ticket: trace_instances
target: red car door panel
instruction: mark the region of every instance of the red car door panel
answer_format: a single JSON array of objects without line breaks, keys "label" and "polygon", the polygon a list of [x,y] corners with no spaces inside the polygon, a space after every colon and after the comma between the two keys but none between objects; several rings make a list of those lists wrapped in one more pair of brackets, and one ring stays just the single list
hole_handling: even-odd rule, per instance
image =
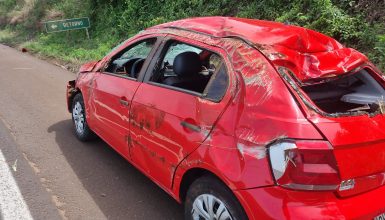
[{"label": "red car door panel", "polygon": [[[214,102],[205,99],[196,94],[183,91],[154,82],[145,82],[139,86],[132,103],[130,115],[130,154],[134,163],[161,185],[168,188],[172,187],[172,180],[174,172],[177,166],[184,158],[198,147],[208,136],[217,119],[224,109],[230,99],[230,95],[225,96],[220,102]],[[222,57],[225,57],[222,51],[216,53],[222,52]]]},{"label": "red car door panel", "polygon": [[[125,45],[114,55],[108,59],[110,60],[103,73],[98,72],[94,78],[91,102],[93,110],[93,115],[94,131],[120,153],[128,158],[129,154],[128,146],[129,128],[129,113],[132,100],[138,87],[141,83],[142,76],[145,71],[147,66],[155,52],[157,47],[156,43],[162,42],[159,37],[153,35],[135,39]],[[142,63],[135,65],[139,61]]]},{"label": "red car door panel", "polygon": [[211,129],[222,109],[222,105],[217,103],[207,104],[207,101],[193,95],[188,94],[149,84],[142,84],[139,88],[135,97],[132,103],[131,114],[131,125],[130,129],[131,139],[131,155],[135,163],[147,172],[151,176],[167,187],[171,186],[172,175],[176,166],[183,158],[199,146],[208,135]]},{"label": "red car door panel", "polygon": [[98,75],[94,81],[94,86],[93,97],[94,107],[93,116],[97,125],[97,133],[112,146],[123,155],[128,155],[127,140],[129,125],[129,110],[132,99],[140,83],[134,80],[129,79],[116,76],[106,73],[97,73]]}]

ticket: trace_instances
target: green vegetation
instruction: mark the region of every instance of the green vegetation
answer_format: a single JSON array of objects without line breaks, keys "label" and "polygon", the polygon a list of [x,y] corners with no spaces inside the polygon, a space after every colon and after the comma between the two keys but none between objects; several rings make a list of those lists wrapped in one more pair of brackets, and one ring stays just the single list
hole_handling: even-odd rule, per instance
[{"label": "green vegetation", "polygon": [[[89,60],[99,59],[104,55],[115,45],[143,29],[161,23],[187,17],[217,15],[235,16],[286,22],[316,30],[335,38],[347,46],[355,48],[365,53],[376,64],[385,71],[385,2],[381,0],[370,1],[366,0],[334,0],[296,0],[288,2],[283,0],[262,0],[258,1],[244,0],[235,1],[229,0],[214,0],[210,1],[198,0],[176,0],[172,1],[162,0],[157,1],[139,0],[0,0],[0,42],[25,47],[34,52],[49,57],[54,57],[63,61],[76,64]],[[84,30],[48,34],[44,32],[42,21],[79,17],[90,17],[91,23],[90,35],[92,40],[87,40]]]}]

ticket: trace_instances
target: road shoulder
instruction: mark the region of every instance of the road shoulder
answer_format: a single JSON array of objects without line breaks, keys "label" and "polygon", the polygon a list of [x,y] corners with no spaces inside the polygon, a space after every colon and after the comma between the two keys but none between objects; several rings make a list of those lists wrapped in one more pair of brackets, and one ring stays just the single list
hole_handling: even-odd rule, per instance
[{"label": "road shoulder", "polygon": [[[12,204],[8,207],[0,207],[0,212],[3,217],[7,216],[6,212],[10,212],[12,208],[18,207],[18,209],[24,208],[28,210],[17,210],[18,212],[23,211],[20,215],[28,216],[29,212],[33,219],[60,219],[60,217],[57,209],[53,203],[49,194],[42,185],[42,181],[35,173],[33,169],[29,164],[22,152],[19,151],[18,146],[15,141],[7,126],[0,119],[0,149],[6,160],[1,163],[7,163],[10,171],[17,185],[9,188],[9,194],[17,196],[18,193],[12,189],[18,189],[23,197],[18,199],[19,205]],[[1,175],[0,179],[3,178],[0,182],[6,181],[10,184],[14,184],[14,180],[5,180],[5,178],[10,178],[5,175]],[[23,207],[23,202],[24,200],[27,207]],[[7,191],[2,193],[7,194]]]}]

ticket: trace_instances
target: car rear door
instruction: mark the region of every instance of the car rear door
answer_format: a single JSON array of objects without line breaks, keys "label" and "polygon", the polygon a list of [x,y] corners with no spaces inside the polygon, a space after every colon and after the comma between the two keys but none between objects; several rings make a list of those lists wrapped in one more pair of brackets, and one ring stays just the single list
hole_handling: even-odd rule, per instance
[{"label": "car rear door", "polygon": [[[161,41],[156,36],[135,39],[124,48],[111,58],[105,69],[96,73],[93,83],[92,96],[90,100],[92,103],[92,116],[94,124],[93,128],[95,132],[111,146],[124,156],[128,157],[129,153],[127,145],[127,141],[129,133],[129,113],[132,100],[137,89],[140,84],[147,66],[156,50],[157,42]],[[137,70],[139,74],[134,76],[130,75],[130,70],[124,69],[131,67],[137,58],[144,59],[142,63],[143,67]],[[130,60],[134,61],[124,66],[119,66],[121,63],[130,62]],[[128,59],[121,59],[123,57]]]},{"label": "car rear door", "polygon": [[[228,72],[225,62],[218,64],[216,74],[216,80],[210,80],[205,90],[207,91],[219,84],[222,90],[216,100],[210,100],[202,94],[165,85],[151,80],[152,76],[157,73],[156,69],[164,63],[163,56],[168,49],[169,42],[175,40],[212,51],[221,57],[226,57],[223,50],[200,43],[185,39],[176,37],[165,42],[162,50],[158,50],[158,55],[159,59],[154,59],[153,63],[150,67],[145,80],[139,87],[132,103],[130,118],[130,131],[131,137],[130,152],[132,159],[136,165],[150,176],[157,182],[163,186],[167,187],[171,187],[174,172],[179,163],[190,153],[200,145],[208,136],[216,121],[229,102],[231,96],[227,89],[229,83]],[[187,50],[179,47],[180,52]]]}]

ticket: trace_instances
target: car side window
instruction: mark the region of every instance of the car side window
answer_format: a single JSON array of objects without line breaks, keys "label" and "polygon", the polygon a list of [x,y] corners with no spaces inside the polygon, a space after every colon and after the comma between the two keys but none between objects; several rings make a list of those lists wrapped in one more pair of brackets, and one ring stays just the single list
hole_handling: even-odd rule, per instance
[{"label": "car side window", "polygon": [[222,99],[226,92],[228,86],[228,82],[229,80],[225,63],[220,60],[215,60],[215,62],[210,62],[210,64],[214,72],[214,73],[209,82],[204,92],[204,97],[215,102],[219,101]]},{"label": "car side window", "polygon": [[[201,48],[176,41],[171,41],[166,44],[151,77],[150,81],[170,87],[201,94],[211,100],[217,101],[221,99],[226,91],[228,82],[227,72],[222,58],[217,54],[211,51]],[[209,96],[213,96],[211,99]]]},{"label": "car side window", "polygon": [[170,45],[164,59],[164,62],[171,64],[173,63],[176,56],[181,53],[186,52],[194,52],[198,54],[199,54],[203,51],[201,49],[185,44],[180,43],[177,43]]},{"label": "car side window", "polygon": [[133,78],[137,78],[146,59],[150,53],[156,41],[156,37],[138,42],[133,45],[131,45],[113,57],[105,70],[107,72],[119,75],[127,76]]}]

